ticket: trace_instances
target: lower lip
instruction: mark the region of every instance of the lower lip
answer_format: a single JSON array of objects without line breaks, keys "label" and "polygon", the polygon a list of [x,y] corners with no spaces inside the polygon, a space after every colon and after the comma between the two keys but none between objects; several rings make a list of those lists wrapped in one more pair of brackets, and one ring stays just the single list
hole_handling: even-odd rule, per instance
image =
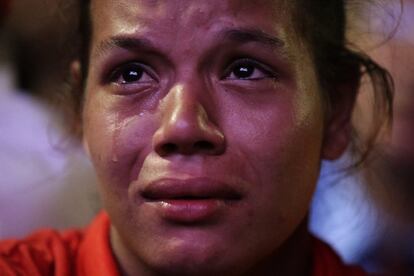
[{"label": "lower lip", "polygon": [[155,204],[159,211],[160,211],[161,217],[167,220],[178,223],[196,223],[205,222],[210,220],[216,217],[225,206],[225,201],[218,199],[195,199],[191,200],[187,199],[170,199],[153,202],[151,204]]}]

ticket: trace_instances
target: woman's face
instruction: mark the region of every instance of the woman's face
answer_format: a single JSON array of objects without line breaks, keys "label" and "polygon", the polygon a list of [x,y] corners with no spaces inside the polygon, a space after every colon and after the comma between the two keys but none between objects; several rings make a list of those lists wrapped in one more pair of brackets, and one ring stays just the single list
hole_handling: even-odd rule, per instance
[{"label": "woman's face", "polygon": [[305,49],[293,44],[282,24],[283,11],[272,1],[212,0],[206,1],[92,0],[93,31],[84,110],[84,140],[101,183],[100,188],[104,205],[110,216],[112,224],[111,240],[116,256],[122,261],[131,257],[135,265],[161,271],[201,273],[220,271],[245,271],[276,251],[305,218],[318,173],[320,160],[324,153],[321,97],[317,87],[312,63]]}]

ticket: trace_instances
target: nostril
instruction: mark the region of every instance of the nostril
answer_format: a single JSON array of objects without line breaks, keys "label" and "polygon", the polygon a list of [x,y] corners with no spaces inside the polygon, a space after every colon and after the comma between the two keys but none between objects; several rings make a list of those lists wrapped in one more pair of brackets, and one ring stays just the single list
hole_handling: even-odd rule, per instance
[{"label": "nostril", "polygon": [[193,145],[194,149],[194,150],[201,151],[210,151],[214,150],[214,144],[208,141],[202,140],[203,141],[198,141]]},{"label": "nostril", "polygon": [[193,144],[189,143],[166,143],[158,147],[158,153],[163,156],[175,154],[185,154],[204,153],[211,154],[217,152],[216,145],[213,143],[205,140],[201,140],[194,143]]},{"label": "nostril", "polygon": [[178,146],[176,144],[172,143],[167,143],[163,145],[162,144],[161,151],[165,154],[170,154],[175,152],[178,151]]}]

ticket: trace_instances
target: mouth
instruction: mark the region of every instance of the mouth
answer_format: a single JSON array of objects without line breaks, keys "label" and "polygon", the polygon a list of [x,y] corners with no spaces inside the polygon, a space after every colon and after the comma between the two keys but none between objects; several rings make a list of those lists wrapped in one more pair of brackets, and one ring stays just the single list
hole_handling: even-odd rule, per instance
[{"label": "mouth", "polygon": [[242,192],[231,186],[224,183],[204,178],[182,180],[176,179],[164,179],[152,182],[143,189],[140,193],[142,197],[149,206],[156,209],[161,218],[174,223],[195,223],[206,222],[218,217],[227,209],[242,199]]}]

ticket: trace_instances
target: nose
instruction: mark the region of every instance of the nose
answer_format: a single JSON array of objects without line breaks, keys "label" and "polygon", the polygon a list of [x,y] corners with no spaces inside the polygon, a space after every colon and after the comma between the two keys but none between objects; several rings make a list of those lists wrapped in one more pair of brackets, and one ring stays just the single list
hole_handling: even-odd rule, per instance
[{"label": "nose", "polygon": [[154,135],[154,146],[155,150],[160,156],[179,155],[192,155],[196,154],[207,155],[218,155],[223,153],[225,149],[225,139],[223,134],[215,124],[210,120],[207,112],[197,95],[182,85],[176,85],[163,100],[162,107],[162,114],[161,123],[159,128]]}]

